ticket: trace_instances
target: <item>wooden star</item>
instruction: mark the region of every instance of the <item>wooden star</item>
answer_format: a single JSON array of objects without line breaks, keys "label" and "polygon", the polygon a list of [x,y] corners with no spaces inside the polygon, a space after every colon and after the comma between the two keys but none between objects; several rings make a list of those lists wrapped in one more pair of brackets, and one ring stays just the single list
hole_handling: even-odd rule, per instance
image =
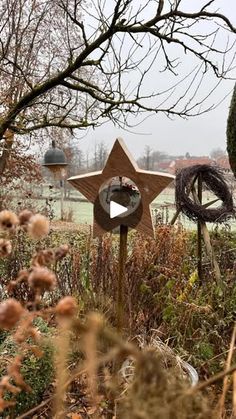
[{"label": "wooden star", "polygon": [[[109,231],[122,224],[126,225],[148,235],[154,236],[154,231],[150,207],[151,202],[173,181],[174,176],[169,174],[165,174],[158,172],[153,172],[139,169],[137,164],[127,149],[122,139],[117,139],[108,158],[105,166],[103,170],[75,176],[69,178],[68,181],[85,196],[88,200],[94,204],[94,218],[93,233],[94,237],[100,236]],[[98,197],[101,186],[113,177],[125,177],[131,179],[137,187],[141,195],[141,200],[142,212],[137,212],[137,214],[132,214],[125,218],[117,217],[111,219],[107,213],[99,205],[99,201]],[[102,222],[97,223],[97,215],[99,214],[99,218]]]}]

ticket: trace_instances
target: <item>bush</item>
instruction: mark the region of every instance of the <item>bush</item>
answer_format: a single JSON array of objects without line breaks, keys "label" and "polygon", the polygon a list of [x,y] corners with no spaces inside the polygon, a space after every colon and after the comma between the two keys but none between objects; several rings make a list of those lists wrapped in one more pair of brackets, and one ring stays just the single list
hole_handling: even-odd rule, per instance
[{"label": "bush", "polygon": [[[4,411],[3,418],[11,416],[10,417],[14,418],[33,407],[42,401],[42,397],[45,391],[48,388],[52,381],[54,373],[53,368],[53,347],[49,338],[52,333],[52,329],[48,327],[46,322],[41,318],[37,318],[35,324],[44,337],[44,339],[41,348],[43,352],[43,356],[39,358],[34,355],[29,353],[28,357],[23,362],[21,371],[26,383],[31,387],[32,391],[28,392],[23,391],[16,396],[16,405],[12,408]],[[4,355],[4,359],[15,356],[17,353],[17,347],[10,334],[0,346],[0,357]],[[5,374],[6,365],[2,361],[0,371],[1,376]],[[12,399],[12,394],[8,393],[5,398],[9,400]]]}]

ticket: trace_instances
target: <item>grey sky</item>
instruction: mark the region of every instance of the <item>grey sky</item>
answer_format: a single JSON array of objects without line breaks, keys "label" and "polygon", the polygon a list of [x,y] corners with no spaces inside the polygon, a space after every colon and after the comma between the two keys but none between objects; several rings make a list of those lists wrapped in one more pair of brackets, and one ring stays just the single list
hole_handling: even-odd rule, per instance
[{"label": "grey sky", "polygon": [[[104,141],[110,149],[116,137],[122,137],[125,141],[128,147],[135,157],[140,155],[147,144],[153,149],[162,151],[166,151],[171,154],[183,154],[187,153],[201,155],[208,154],[212,149],[217,147],[226,148],[226,124],[231,94],[234,84],[234,80],[223,81],[208,103],[209,105],[221,101],[228,92],[229,96],[222,102],[218,108],[208,113],[185,120],[175,117],[172,121],[162,114],[152,115],[138,126],[129,132],[115,127],[110,123],[104,125],[88,132],[85,136],[80,139],[79,146],[85,153],[88,149],[92,154],[96,142]],[[236,26],[236,0],[219,0],[215,3],[219,8],[218,12],[224,13],[231,18],[231,19]],[[147,89],[155,84],[155,78],[152,73],[147,80]],[[189,61],[184,64],[183,68],[186,72],[190,69],[194,62]],[[199,3],[199,0],[192,0],[191,5]],[[236,69],[230,76],[236,78]],[[136,124],[135,120],[130,118],[131,124]],[[219,40],[223,43],[226,40]]]}]

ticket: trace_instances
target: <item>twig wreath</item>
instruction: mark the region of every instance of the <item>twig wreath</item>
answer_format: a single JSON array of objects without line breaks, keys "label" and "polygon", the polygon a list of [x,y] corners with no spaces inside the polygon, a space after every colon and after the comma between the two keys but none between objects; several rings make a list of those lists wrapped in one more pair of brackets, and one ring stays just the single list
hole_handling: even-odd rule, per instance
[{"label": "twig wreath", "polygon": [[[235,214],[232,195],[228,187],[221,170],[217,167],[206,165],[195,165],[183,169],[176,175],[176,183],[175,196],[177,211],[184,213],[188,218],[194,221],[220,223],[224,222]],[[216,195],[216,197],[222,201],[222,205],[215,208],[208,208],[205,206],[195,202],[191,198],[190,193],[195,182],[199,176],[206,187]]]}]

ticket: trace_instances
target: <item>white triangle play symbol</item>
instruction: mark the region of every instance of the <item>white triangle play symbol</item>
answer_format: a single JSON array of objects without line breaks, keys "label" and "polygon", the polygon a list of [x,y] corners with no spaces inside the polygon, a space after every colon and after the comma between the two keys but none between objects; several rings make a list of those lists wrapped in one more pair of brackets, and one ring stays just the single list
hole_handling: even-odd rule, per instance
[{"label": "white triangle play symbol", "polygon": [[129,209],[113,201],[110,201],[110,218],[114,218],[124,213]]}]

